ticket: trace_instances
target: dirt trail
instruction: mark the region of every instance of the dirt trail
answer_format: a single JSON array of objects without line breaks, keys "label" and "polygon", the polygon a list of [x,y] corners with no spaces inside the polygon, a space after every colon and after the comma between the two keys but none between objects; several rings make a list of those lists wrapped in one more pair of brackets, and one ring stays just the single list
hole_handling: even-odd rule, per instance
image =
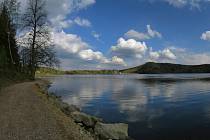
[{"label": "dirt trail", "polygon": [[89,140],[93,138],[91,138],[81,130],[81,128],[75,124],[72,120],[67,117],[59,110],[54,106],[46,101],[42,96],[38,94],[38,89],[35,85],[35,82],[27,82],[25,83],[17,84],[3,89],[0,93],[0,140]]}]

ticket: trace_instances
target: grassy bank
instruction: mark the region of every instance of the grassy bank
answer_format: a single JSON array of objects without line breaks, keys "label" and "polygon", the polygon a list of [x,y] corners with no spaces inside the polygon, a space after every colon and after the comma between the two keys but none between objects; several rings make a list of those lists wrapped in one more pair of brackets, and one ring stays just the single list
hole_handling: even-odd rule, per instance
[{"label": "grassy bank", "polygon": [[65,71],[56,69],[48,68],[40,68],[36,71],[36,75],[37,77],[41,76],[45,76],[60,75],[65,75],[63,74],[70,75],[78,75],[76,74],[87,75],[91,74],[94,75],[101,74],[108,75],[115,74],[119,74],[121,73],[117,70],[77,70]]}]

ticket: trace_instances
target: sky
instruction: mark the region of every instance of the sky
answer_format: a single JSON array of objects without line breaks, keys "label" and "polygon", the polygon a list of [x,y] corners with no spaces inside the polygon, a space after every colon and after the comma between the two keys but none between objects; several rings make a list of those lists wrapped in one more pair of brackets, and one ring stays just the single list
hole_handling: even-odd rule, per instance
[{"label": "sky", "polygon": [[[66,70],[81,69],[120,69],[137,66],[145,63],[146,62],[177,63],[182,64],[201,64],[210,63],[210,0],[47,0],[46,10],[47,10],[50,23],[52,27],[52,37],[58,57],[61,62],[61,68]],[[19,0],[24,8],[25,7],[27,0]]]}]

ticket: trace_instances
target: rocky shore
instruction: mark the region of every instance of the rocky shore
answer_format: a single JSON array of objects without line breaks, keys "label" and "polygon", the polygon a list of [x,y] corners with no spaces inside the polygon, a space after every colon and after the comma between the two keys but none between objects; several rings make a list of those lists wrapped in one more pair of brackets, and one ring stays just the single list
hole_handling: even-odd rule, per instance
[{"label": "rocky shore", "polygon": [[92,116],[82,112],[81,111],[80,109],[73,105],[68,105],[70,104],[64,103],[61,99],[61,97],[54,95],[56,94],[50,93],[49,94],[48,90],[50,83],[46,81],[42,82],[39,82],[35,85],[38,86],[42,94],[46,96],[49,102],[50,102],[58,108],[67,116],[71,119],[73,119],[76,124],[81,127],[84,131],[90,135],[96,140],[131,140],[131,139],[128,135],[128,124],[120,123],[108,124],[103,122],[103,120],[94,116]]}]

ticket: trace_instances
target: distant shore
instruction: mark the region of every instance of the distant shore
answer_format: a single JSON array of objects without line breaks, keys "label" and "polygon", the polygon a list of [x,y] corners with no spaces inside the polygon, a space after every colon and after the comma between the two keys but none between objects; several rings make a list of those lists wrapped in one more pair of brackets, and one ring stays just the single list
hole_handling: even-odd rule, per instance
[{"label": "distant shore", "polygon": [[107,75],[126,74],[187,74],[187,73],[191,74],[196,73],[196,74],[201,73],[210,73],[210,64],[196,65],[185,65],[169,63],[161,63],[149,62],[142,65],[135,67],[126,69],[116,70],[66,70],[62,70],[51,68],[44,67],[40,68],[36,71],[36,75],[40,76],[57,75],[65,75],[63,74],[70,75],[77,75],[75,74],[88,75],[90,74],[95,75],[99,74],[102,75]]}]

